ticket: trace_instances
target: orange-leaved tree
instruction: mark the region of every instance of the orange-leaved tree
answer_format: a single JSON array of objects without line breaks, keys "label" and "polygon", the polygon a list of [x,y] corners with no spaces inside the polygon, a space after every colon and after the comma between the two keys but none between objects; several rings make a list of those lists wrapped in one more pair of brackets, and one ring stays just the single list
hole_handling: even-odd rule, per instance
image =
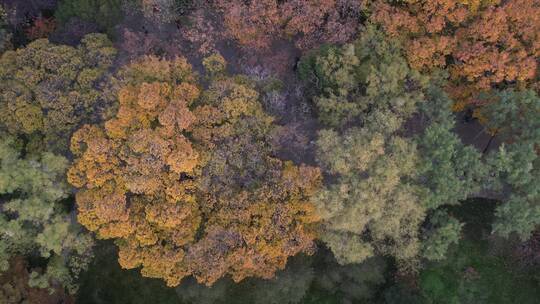
[{"label": "orange-leaved tree", "polygon": [[[125,68],[118,75],[120,87],[118,99],[120,105],[116,116],[102,125],[85,125],[73,135],[71,149],[77,158],[68,174],[68,180],[79,189],[77,199],[79,221],[100,237],[116,239],[119,250],[119,262],[123,268],[140,268],[143,276],[161,278],[170,286],[177,286],[185,276],[193,275],[201,283],[211,284],[228,273],[237,281],[249,276],[268,278],[284,267],[288,257],[303,251],[308,253],[313,247],[314,232],[310,224],[316,220],[309,198],[320,183],[319,169],[297,165],[272,158],[266,144],[258,141],[271,130],[272,120],[262,111],[257,92],[242,81],[219,77],[202,95],[190,65],[182,57],[169,61],[147,56]],[[245,129],[243,122],[253,122]]]},{"label": "orange-leaved tree", "polygon": [[228,34],[242,45],[263,49],[268,47],[274,38],[297,38],[295,41],[297,46],[302,49],[308,49],[320,43],[342,43],[351,39],[357,31],[366,1],[346,0],[317,0],[313,1],[297,0],[288,0],[284,1],[270,0],[249,1],[237,0],[219,0],[214,3],[223,12],[225,28]]},{"label": "orange-leaved tree", "polygon": [[397,2],[381,0],[374,4],[371,20],[382,25],[390,35],[401,37],[404,41],[409,62],[412,67],[419,70],[428,71],[438,67],[449,69],[451,81],[448,90],[462,105],[478,102],[478,93],[490,89],[511,86],[524,87],[532,85],[537,81],[537,61],[540,55],[540,5],[539,1],[521,0],[506,1],[494,0],[466,0],[462,1],[444,0],[406,0]]}]

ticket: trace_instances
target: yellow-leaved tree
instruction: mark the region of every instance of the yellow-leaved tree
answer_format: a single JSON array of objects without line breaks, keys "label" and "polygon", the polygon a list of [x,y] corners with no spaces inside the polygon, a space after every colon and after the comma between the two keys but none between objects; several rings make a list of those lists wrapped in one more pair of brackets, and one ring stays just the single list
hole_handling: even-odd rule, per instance
[{"label": "yellow-leaved tree", "polygon": [[211,81],[210,88],[201,93],[195,72],[183,57],[169,61],[151,57],[145,57],[120,71],[117,78],[121,88],[118,94],[119,109],[115,117],[101,125],[87,125],[78,130],[72,138],[71,149],[77,158],[68,173],[68,179],[77,189],[78,220],[101,238],[117,240],[120,265],[125,268],[140,268],[143,276],[161,278],[170,286],[177,286],[185,276],[193,275],[199,282],[210,285],[228,273],[236,282],[250,276],[269,278],[279,269],[283,269],[289,256],[302,252],[310,252],[313,248],[314,231],[310,224],[317,220],[309,198],[321,183],[319,169],[306,166],[298,166],[272,157],[273,152],[266,140],[273,126],[271,117],[265,114],[258,100],[258,94],[252,85],[241,78],[217,77]]}]

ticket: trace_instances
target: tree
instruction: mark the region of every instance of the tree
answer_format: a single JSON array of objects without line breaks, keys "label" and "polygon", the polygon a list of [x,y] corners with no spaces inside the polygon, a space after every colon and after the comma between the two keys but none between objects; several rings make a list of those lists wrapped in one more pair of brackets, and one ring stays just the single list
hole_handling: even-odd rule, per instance
[{"label": "tree", "polygon": [[106,94],[98,90],[98,86],[112,63],[116,52],[109,40],[103,34],[92,34],[86,36],[77,48],[49,43],[46,39],[39,39],[18,50],[5,52],[0,59],[0,116],[2,125],[10,134],[27,136],[36,148],[44,148],[39,142],[43,140],[46,148],[55,152],[64,152],[67,148],[67,139],[82,122],[101,119],[106,114],[110,104]]},{"label": "tree", "polygon": [[143,15],[147,18],[157,21],[159,23],[168,23],[176,21],[180,16],[186,13],[192,9],[194,5],[193,0],[141,0]]},{"label": "tree", "polygon": [[313,1],[291,0],[284,1],[268,0],[259,1],[219,0],[214,4],[222,13],[227,34],[238,41],[240,45],[262,49],[267,49],[275,38],[292,38],[299,37],[296,41],[296,45],[302,49],[308,49],[322,43],[343,43],[353,38],[359,26],[365,4],[364,1],[334,0],[321,0]]},{"label": "tree", "polygon": [[56,19],[62,24],[67,23],[71,18],[76,17],[89,22],[95,22],[99,26],[101,30],[106,31],[112,35],[114,26],[122,20],[122,0],[61,0],[55,12]]},{"label": "tree", "polygon": [[241,78],[216,79],[201,96],[192,68],[183,57],[169,61],[146,57],[119,71],[118,81],[121,86],[118,97],[120,107],[115,117],[102,125],[85,125],[73,135],[71,149],[77,158],[67,174],[69,182],[80,189],[77,194],[78,218],[81,223],[100,237],[116,239],[119,250],[119,261],[123,268],[140,268],[143,276],[161,278],[170,286],[177,286],[185,276],[193,275],[199,282],[210,285],[228,273],[237,282],[247,277],[271,278],[277,270],[284,268],[288,257],[301,252],[310,252],[313,248],[314,230],[308,226],[317,219],[309,199],[320,183],[320,172],[315,168],[295,165],[273,158],[265,140],[272,127],[272,118],[264,113],[258,99],[258,93]]},{"label": "tree", "polygon": [[432,263],[420,272],[418,284],[423,301],[417,301],[414,303],[515,303],[534,303],[539,294],[536,279],[522,270],[512,265],[510,256],[492,253],[486,240],[463,240],[446,259],[436,263]]},{"label": "tree", "polygon": [[[300,75],[312,85],[314,95],[313,99],[319,111],[319,119],[328,125],[342,128],[341,132],[328,129],[319,132],[317,143],[317,160],[323,170],[334,177],[334,182],[319,192],[314,201],[322,220],[323,231],[321,238],[330,248],[340,264],[359,263],[376,254],[394,256],[403,266],[408,265],[417,257],[420,249],[419,228],[425,217],[425,209],[420,200],[420,189],[409,181],[416,180],[418,173],[419,158],[415,142],[396,134],[403,124],[416,110],[417,103],[422,102],[424,81],[420,75],[409,69],[406,62],[400,55],[399,45],[394,41],[387,41],[383,34],[372,27],[368,27],[353,45],[324,48],[302,59],[299,68]],[[344,127],[358,124],[360,127]]]},{"label": "tree", "polygon": [[[341,299],[343,303],[352,303],[372,301],[379,286],[385,283],[385,278],[384,273],[386,270],[386,265],[383,259],[379,257],[370,258],[362,263],[349,265],[341,265],[327,252],[317,254],[322,258],[322,261],[314,261],[315,275],[315,280],[312,288],[316,288],[324,291],[331,296],[332,299]],[[326,303],[320,299],[314,298],[306,303]]]},{"label": "tree", "polygon": [[[386,37],[373,26],[369,26],[358,41],[351,45],[340,47],[325,47],[303,58],[299,67],[300,76],[310,82],[320,120],[336,128],[319,131],[317,143],[317,160],[322,169],[331,177],[332,182],[318,193],[314,202],[322,219],[322,239],[330,248],[340,264],[360,263],[370,256],[379,254],[391,256],[397,260],[402,270],[413,271],[421,257],[441,258],[451,244],[457,242],[461,225],[455,220],[443,219],[438,209],[443,206],[454,205],[483,189],[480,181],[488,172],[479,152],[472,147],[465,146],[451,130],[455,126],[450,107],[451,101],[438,86],[444,81],[435,75],[429,79],[410,69],[401,54],[399,43]],[[409,129],[410,124],[418,124],[420,131]]]},{"label": "tree", "polygon": [[226,62],[224,58],[218,53],[215,53],[211,55],[204,58],[202,62],[206,72],[212,77],[216,78],[222,74],[225,73],[226,69]]},{"label": "tree", "polygon": [[473,147],[464,145],[456,134],[451,131],[454,127],[455,122],[449,110],[452,102],[442,90],[435,86],[431,86],[428,91],[428,101],[421,106],[420,112],[429,122],[423,133],[417,136],[418,149],[421,159],[418,170],[419,174],[418,182],[426,188],[425,196],[421,199],[427,209],[435,209],[444,205],[454,205],[474,194],[479,193],[482,187],[480,180],[487,175],[487,168],[481,158],[481,154]]},{"label": "tree", "polygon": [[493,227],[495,232],[503,236],[507,236],[514,231],[524,240],[528,239],[531,233],[540,223],[540,207],[538,203],[540,185],[538,180],[540,176],[539,169],[539,159],[537,149],[532,143],[516,143],[508,146],[504,145],[496,153],[492,153],[488,159],[492,181],[490,186],[502,192],[506,187],[510,192],[508,201],[499,207],[496,211],[497,218]]},{"label": "tree", "polygon": [[29,283],[31,274],[30,276],[27,269],[28,265],[24,258],[18,257],[14,257],[9,262],[10,268],[4,273],[0,274],[0,301],[5,304],[34,303],[53,304],[64,303],[69,304],[74,303],[73,299],[62,290],[64,289],[54,289],[54,293],[49,293],[48,290],[30,286]]},{"label": "tree", "polygon": [[[17,31],[24,30],[29,25],[29,21],[43,15],[44,12],[53,12],[57,5],[58,0],[43,0],[23,1],[8,0],[2,1],[1,5],[8,16],[5,21],[13,31]],[[14,37],[17,41],[13,42],[18,44],[20,43],[24,44],[28,42],[24,38],[19,36],[20,37]]]},{"label": "tree", "polygon": [[142,277],[138,271],[122,269],[118,263],[118,252],[117,247],[112,241],[98,241],[94,250],[95,256],[87,271],[83,274],[79,280],[80,287],[75,300],[77,304],[125,304],[123,303],[138,304],[156,303],[165,304],[178,304],[179,300],[174,290],[166,286],[163,281],[149,278]]},{"label": "tree", "polygon": [[200,155],[192,145],[185,130],[194,122],[195,118],[188,106],[199,94],[191,68],[183,58],[169,63],[150,57],[126,67],[119,77],[124,86],[118,93],[119,108],[115,117],[107,121],[104,126],[94,125],[85,125],[74,134],[71,141],[71,151],[78,157],[68,173],[68,179],[71,184],[81,189],[76,195],[79,212],[78,220],[91,231],[95,231],[100,238],[112,238],[121,239],[119,257],[121,265],[125,268],[134,268],[144,264],[142,272],[145,276],[165,278],[170,285],[183,276],[177,267],[170,267],[182,261],[184,251],[174,249],[193,240],[200,221],[200,215],[193,193],[195,186],[192,180],[200,163]]},{"label": "tree", "polygon": [[464,224],[461,223],[456,219],[452,217],[447,213],[441,210],[437,210],[435,213],[431,215],[429,221],[431,226],[426,233],[422,242],[422,256],[429,260],[444,260],[448,251],[448,247],[452,244],[458,244],[460,237],[461,229]]},{"label": "tree", "polygon": [[[529,86],[536,81],[537,59],[540,53],[540,41],[537,33],[540,28],[540,19],[536,17],[540,12],[540,7],[533,1],[523,0],[511,1],[489,0],[459,1],[438,0],[434,1],[403,1],[398,4],[392,1],[380,0],[373,5],[372,21],[381,24],[392,37],[401,37],[404,42],[408,61],[413,68],[425,71],[430,71],[437,67],[446,68],[450,71],[452,81],[447,89],[457,101],[464,101],[468,103],[477,102],[478,93],[492,88],[514,86],[513,82],[518,87]],[[461,109],[463,102],[456,108]]]},{"label": "tree", "polygon": [[160,23],[169,23],[174,21],[177,16],[175,14],[175,0],[141,0],[143,15],[147,18],[154,20]]},{"label": "tree", "polygon": [[85,269],[91,256],[92,238],[81,229],[71,218],[65,204],[68,194],[68,189],[63,179],[64,174],[67,167],[67,159],[47,152],[35,155],[28,155],[22,148],[20,143],[12,136],[2,136],[0,143],[0,193],[3,198],[0,217],[0,233],[2,237],[0,243],[0,271],[8,271],[10,258],[18,256],[33,256],[42,258],[47,264],[40,272],[35,265],[30,265],[30,286],[43,288],[50,287],[54,290],[59,286],[66,289],[73,294],[77,288],[76,280],[80,272]]},{"label": "tree", "polygon": [[289,304],[300,303],[332,303],[336,302],[351,303],[373,299],[378,286],[385,281],[384,275],[385,265],[383,259],[377,258],[370,259],[363,263],[359,264],[343,266],[337,263],[330,252],[324,248],[320,248],[314,256],[301,255],[291,258],[285,269],[277,272],[275,277],[269,280],[265,280],[257,278],[250,278],[236,284],[228,278],[221,279],[210,287],[198,284],[193,280],[187,280],[177,287],[176,291],[180,299],[188,303],[207,304],[221,304],[227,303],[236,304],[251,303],[272,304],[285,303]]},{"label": "tree", "polygon": [[[302,58],[298,68],[301,78],[309,82],[314,89],[313,103],[317,106],[319,119],[324,123],[332,127],[342,126],[348,123],[359,120],[364,123],[368,120],[368,114],[372,115],[372,122],[388,124],[389,132],[395,131],[415,110],[417,105],[423,98],[422,89],[425,85],[426,79],[408,67],[407,63],[401,55],[401,48],[396,41],[388,40],[383,33],[372,26],[366,28],[355,43],[340,47],[324,47]],[[385,111],[391,112],[391,120],[378,119],[387,116]]]},{"label": "tree", "polygon": [[[215,248],[219,243],[202,241],[195,245],[194,253],[205,254],[193,260],[208,271],[211,276],[218,275],[221,270],[214,265],[208,263],[207,259],[223,261],[233,269],[232,277],[236,282],[247,276],[271,278],[276,270],[284,268],[287,258],[300,252],[310,253],[314,248],[313,239],[315,235],[310,224],[317,220],[310,198],[320,184],[320,173],[318,169],[303,165],[297,166],[289,162],[284,162],[274,157],[275,153],[269,143],[270,133],[273,127],[272,118],[263,112],[257,92],[242,78],[218,81],[212,85],[203,97],[202,113],[195,116],[202,117],[207,113],[216,118],[210,126],[208,117],[203,119],[206,135],[197,130],[193,135],[200,138],[209,138],[211,144],[215,149],[203,171],[202,188],[204,193],[209,193],[202,211],[210,215],[206,225],[209,232],[215,229],[220,233],[228,233],[227,237],[244,239],[248,246],[258,248],[253,251],[246,251],[245,247],[233,243],[223,255],[215,256]],[[208,112],[208,105],[214,105],[220,111],[214,114]],[[240,266],[244,263],[248,263],[251,267]],[[208,238],[218,237],[209,233]],[[233,218],[243,219],[238,221]]]},{"label": "tree", "polygon": [[[425,216],[425,210],[421,203],[416,186],[406,181],[415,178],[418,158],[415,144],[398,136],[386,138],[380,133],[364,129],[348,129],[341,137],[334,131],[327,130],[321,131],[317,142],[319,159],[322,167],[331,174],[338,174],[337,182],[322,190],[316,198],[315,202],[323,220],[324,232],[322,238],[332,250],[341,264],[358,263],[377,253],[393,256],[404,263],[417,257],[420,246],[418,228]],[[343,158],[348,155],[352,158]]]},{"label": "tree", "polygon": [[540,119],[537,114],[540,110],[540,103],[538,94],[530,90],[523,91],[507,90],[502,91],[492,91],[481,96],[483,100],[490,100],[489,105],[478,110],[476,114],[483,122],[490,131],[507,143],[531,143],[537,146],[540,139],[540,131],[538,127],[540,124]]},{"label": "tree", "polygon": [[7,28],[6,15],[5,9],[0,5],[0,55],[5,51],[11,48],[11,39],[12,35]]},{"label": "tree", "polygon": [[486,125],[505,142],[497,151],[489,154],[487,160],[490,172],[487,187],[496,191],[507,193],[507,202],[498,207],[496,212],[497,218],[493,226],[494,232],[507,237],[510,233],[515,232],[523,239],[527,239],[540,222],[540,205],[538,204],[540,196],[540,159],[538,155],[540,142],[540,97],[532,91],[525,91],[519,92],[508,90],[509,91],[494,92],[484,97],[495,101],[480,110],[480,116],[486,118]]},{"label": "tree", "polygon": [[294,258],[290,261],[285,269],[277,272],[274,278],[267,280],[256,278],[249,278],[239,283],[235,283],[228,278],[221,279],[210,287],[199,284],[194,280],[187,280],[177,287],[176,291],[180,299],[189,303],[207,304],[228,303],[233,304],[250,303],[273,304],[284,303],[288,304],[301,303],[314,279],[315,271],[312,267],[310,257],[300,255]]}]

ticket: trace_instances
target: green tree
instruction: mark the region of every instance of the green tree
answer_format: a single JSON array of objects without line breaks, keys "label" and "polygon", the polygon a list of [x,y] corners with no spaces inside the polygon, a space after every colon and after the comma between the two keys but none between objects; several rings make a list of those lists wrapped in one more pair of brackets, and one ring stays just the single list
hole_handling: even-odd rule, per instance
[{"label": "green tree", "polygon": [[[298,70],[300,77],[309,83],[313,89],[313,101],[318,111],[319,120],[331,127],[342,126],[356,120],[364,121],[369,113],[380,111],[387,111],[395,114],[394,120],[402,121],[415,111],[417,103],[422,101],[423,96],[421,89],[426,83],[426,79],[417,72],[409,68],[407,62],[401,54],[401,48],[396,41],[387,39],[383,33],[372,26],[368,26],[360,35],[360,39],[353,43],[341,47],[327,46],[315,51],[301,59]],[[394,128],[390,132],[400,125],[394,121]]]},{"label": "green tree", "polygon": [[[324,291],[326,295],[330,295],[335,299],[341,299],[340,303],[363,303],[373,299],[377,291],[377,287],[385,282],[385,277],[386,265],[384,259],[380,257],[369,258],[362,263],[347,265],[341,265],[335,261],[331,254],[322,250],[316,257],[320,257],[320,260],[314,261],[313,265],[315,269],[315,280],[312,289]],[[315,297],[306,297],[308,301],[304,303],[325,303]]]},{"label": "green tree", "polygon": [[384,273],[386,269],[383,258],[371,258],[362,263],[344,266],[337,263],[331,253],[323,247],[313,256],[300,255],[292,258],[285,269],[277,272],[276,277],[269,280],[251,278],[236,284],[232,280],[225,278],[220,280],[210,287],[198,284],[193,280],[187,280],[176,288],[179,298],[186,303],[201,304],[233,304],[256,303],[260,304],[329,303],[355,303],[369,300],[373,298],[379,285],[385,282]]},{"label": "green tree", "polygon": [[[106,91],[98,88],[114,58],[116,51],[104,34],[90,34],[85,37],[77,48],[52,44],[47,39],[39,39],[18,50],[5,52],[0,59],[0,123],[10,134],[27,136],[35,147],[48,149],[55,152],[66,152],[69,138],[77,126],[85,121],[102,119],[108,111],[111,101]],[[42,139],[45,145],[39,144]]]},{"label": "green tree", "polygon": [[419,286],[421,295],[426,303],[456,304],[497,303],[536,303],[539,296],[538,284],[534,277],[529,275],[522,270],[512,266],[510,257],[506,255],[495,255],[490,253],[487,241],[483,240],[463,240],[456,249],[449,256],[446,260],[431,264],[419,273]]},{"label": "green tree", "polygon": [[386,38],[381,32],[370,26],[361,34],[361,38],[353,44],[340,47],[326,47],[303,59],[299,68],[301,77],[309,81],[315,94],[313,99],[319,111],[319,118],[328,125],[342,128],[352,124],[361,127],[350,127],[342,131],[326,130],[319,131],[317,143],[317,160],[322,169],[334,177],[334,182],[319,192],[314,201],[323,220],[321,238],[330,248],[340,264],[358,263],[375,254],[381,254],[395,257],[403,267],[411,267],[421,251],[419,229],[425,217],[426,209],[422,201],[422,188],[414,183],[418,178],[419,156],[415,141],[397,133],[417,109],[417,105],[423,102],[426,80],[414,71],[409,69],[405,60],[401,55],[399,44]]},{"label": "green tree", "polygon": [[538,156],[538,151],[532,143],[522,143],[518,142],[507,146],[503,145],[496,153],[492,153],[488,159],[491,171],[491,180],[495,180],[489,185],[500,191],[509,192],[509,197],[507,201],[497,208],[496,212],[497,218],[493,227],[495,232],[503,236],[507,236],[514,231],[524,240],[528,238],[530,234],[540,223],[540,206],[539,202],[540,198],[540,159]]},{"label": "green tree", "polygon": [[79,280],[80,286],[76,296],[76,303],[81,304],[146,304],[150,303],[169,304],[179,304],[179,300],[173,289],[167,287],[163,281],[150,278],[142,277],[139,271],[134,269],[130,270],[122,269],[118,262],[118,251],[116,245],[109,241],[97,241],[95,251],[95,257],[89,266],[87,271],[82,274]]},{"label": "green tree", "polygon": [[497,218],[493,226],[494,232],[507,237],[510,233],[515,232],[523,239],[527,239],[532,231],[540,224],[540,159],[539,155],[540,141],[540,97],[532,91],[517,91],[507,90],[493,93],[484,97],[496,100],[480,110],[480,116],[484,118],[488,127],[494,132],[495,136],[499,136],[505,143],[496,151],[487,156],[487,162],[490,169],[489,178],[486,186],[490,189],[501,192],[509,199],[496,210]]},{"label": "green tree", "polygon": [[[472,147],[463,145],[458,136],[452,132],[455,123],[451,111],[451,101],[440,88],[444,83],[444,75],[435,74],[429,80],[409,68],[398,43],[388,39],[373,27],[369,25],[354,44],[341,47],[324,47],[303,59],[299,68],[300,76],[308,80],[315,95],[313,99],[319,110],[319,117],[329,125],[340,128],[319,131],[317,143],[317,160],[322,169],[331,176],[332,182],[319,192],[315,200],[317,208],[323,220],[321,238],[331,249],[341,264],[358,263],[373,255],[382,254],[396,258],[402,267],[414,269],[420,257],[441,259],[450,245],[457,242],[461,225],[456,220],[442,217],[437,209],[443,206],[454,205],[483,189],[480,181],[488,172],[479,152]],[[327,102],[329,96],[346,96],[339,102]],[[420,125],[420,131],[409,130],[411,124]]]},{"label": "green tree", "polygon": [[55,12],[56,19],[65,24],[71,17],[77,17],[88,22],[97,23],[101,30],[107,31],[107,32],[112,35],[114,26],[120,22],[123,16],[122,9],[122,0],[61,0]]},{"label": "green tree", "polygon": [[459,242],[461,231],[463,224],[459,222],[456,218],[451,217],[448,213],[438,209],[434,214],[429,217],[429,222],[430,226],[427,231],[423,236],[422,245],[422,257],[423,257],[429,260],[443,260],[446,256],[448,249],[451,244],[456,244]]},{"label": "green tree", "polygon": [[211,55],[204,58],[202,62],[206,72],[208,73],[210,77],[214,78],[218,78],[218,77],[226,72],[226,68],[227,64],[224,58],[219,53],[215,53]]},{"label": "green tree", "polygon": [[491,100],[492,102],[478,111],[478,115],[486,126],[490,130],[504,141],[511,142],[532,143],[536,145],[540,142],[540,115],[537,114],[540,112],[540,98],[536,92],[529,90],[522,91],[507,90],[503,91],[493,91],[482,96],[483,100]]},{"label": "green tree", "polygon": [[424,218],[425,210],[419,199],[417,187],[407,181],[415,178],[418,164],[418,157],[415,144],[411,141],[398,136],[385,137],[380,133],[365,129],[352,128],[340,136],[335,131],[327,130],[321,131],[317,142],[320,165],[329,172],[338,175],[337,182],[323,189],[315,199],[316,205],[323,220],[324,232],[321,237],[332,250],[340,263],[358,263],[377,252],[393,256],[402,261],[413,259],[417,256],[420,247],[418,229]]},{"label": "green tree", "polygon": [[312,259],[303,255],[291,259],[288,263],[286,268],[277,272],[274,278],[267,280],[255,278],[249,278],[239,283],[235,283],[229,278],[223,278],[210,287],[199,284],[194,280],[187,280],[177,287],[176,291],[180,299],[186,303],[209,304],[238,304],[249,303],[272,304],[289,304],[300,303],[306,294],[314,279],[315,271],[311,265]]},{"label": "green tree", "polygon": [[34,155],[26,154],[21,145],[13,136],[2,136],[0,143],[0,193],[2,200],[0,219],[0,271],[6,271],[9,267],[8,262],[11,257],[22,255],[27,256],[37,256],[43,258],[47,262],[44,271],[32,270],[29,283],[30,287],[38,287],[42,288],[59,285],[64,287],[70,292],[75,292],[77,288],[76,279],[81,270],[85,268],[91,256],[92,238],[83,232],[73,219],[68,211],[65,202],[69,194],[67,185],[64,180],[64,176],[68,163],[65,158],[47,152]]},{"label": "green tree", "polygon": [[426,188],[422,201],[427,209],[436,209],[441,206],[456,204],[481,190],[480,180],[487,174],[487,169],[481,158],[481,154],[473,147],[464,145],[456,134],[452,130],[455,124],[450,108],[452,102],[442,90],[435,86],[430,86],[427,95],[427,102],[421,105],[420,114],[428,120],[428,125],[422,133],[417,136],[418,151],[421,159],[418,170],[418,183]]},{"label": "green tree", "polygon": [[57,288],[47,290],[46,289],[29,286],[30,277],[31,275],[28,271],[28,263],[22,256],[17,256],[10,259],[10,267],[7,271],[0,273],[0,303],[7,304],[33,303],[48,304],[54,304],[61,303],[70,304],[74,302],[70,295],[66,294],[62,286],[57,286]]}]

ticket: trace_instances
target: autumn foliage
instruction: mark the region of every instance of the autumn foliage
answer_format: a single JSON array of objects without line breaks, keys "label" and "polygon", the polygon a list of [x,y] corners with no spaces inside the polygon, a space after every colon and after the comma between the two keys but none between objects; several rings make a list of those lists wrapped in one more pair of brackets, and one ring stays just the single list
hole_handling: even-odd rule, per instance
[{"label": "autumn foliage", "polygon": [[540,0],[0,0],[0,304],[103,304],[193,303],[204,304],[389,303],[530,303],[539,297],[540,245]]},{"label": "autumn foliage", "polygon": [[503,86],[514,86],[521,87],[528,86],[537,81],[537,59],[540,54],[540,5],[537,1],[521,0],[506,1],[494,0],[476,0],[460,1],[446,0],[424,1],[409,0],[393,4],[388,1],[378,1],[374,6],[371,18],[374,22],[381,23],[388,34],[402,38],[405,43],[408,61],[413,68],[428,71],[440,67],[449,69],[452,81],[448,88],[451,95],[459,101],[478,102],[476,98],[479,92]]},{"label": "autumn foliage", "polygon": [[89,34],[84,37],[78,47],[54,44],[45,39],[39,39],[32,42],[25,47],[3,53],[0,59],[0,112],[1,128],[14,135],[25,135],[35,140],[34,144],[41,149],[47,148],[55,152],[64,152],[67,148],[67,142],[73,131],[83,123],[105,117],[111,103],[102,82],[116,55],[116,50],[104,34]]},{"label": "autumn foliage", "polygon": [[314,1],[294,0],[281,1],[273,0],[247,1],[237,0],[218,0],[215,4],[222,12],[224,16],[224,23],[228,34],[242,45],[258,48],[267,48],[275,38],[297,38],[296,45],[302,49],[307,49],[319,43],[340,43],[350,40],[357,31],[365,1],[335,0],[318,0]]},{"label": "autumn foliage", "polygon": [[[220,80],[199,100],[200,91],[190,65],[182,57],[169,62],[150,56],[129,66],[120,73],[119,80],[122,86],[118,94],[119,108],[115,117],[101,125],[87,125],[78,130],[72,138],[71,150],[78,157],[68,173],[68,181],[80,189],[76,196],[79,212],[78,219],[81,223],[100,237],[117,239],[120,264],[125,268],[142,267],[141,272],[144,276],[162,278],[171,286],[177,286],[184,276],[194,275],[200,283],[211,284],[228,273],[237,281],[249,276],[269,278],[279,269],[283,269],[288,257],[313,248],[313,232],[303,225],[317,220],[307,199],[317,186],[320,178],[317,169],[282,162],[267,155],[252,155],[264,159],[261,169],[274,176],[250,176],[252,185],[247,188],[234,176],[222,175],[234,171],[249,171],[249,167],[234,167],[238,154],[226,155],[218,148],[220,144],[232,143],[236,153],[241,153],[250,147],[236,137],[240,122],[253,120],[263,133],[270,129],[271,119],[263,113],[254,90],[231,80]],[[225,193],[220,187],[222,181],[215,178],[225,178],[229,184]],[[217,177],[213,173],[218,170],[225,170]],[[244,129],[241,133],[250,133]]]}]

